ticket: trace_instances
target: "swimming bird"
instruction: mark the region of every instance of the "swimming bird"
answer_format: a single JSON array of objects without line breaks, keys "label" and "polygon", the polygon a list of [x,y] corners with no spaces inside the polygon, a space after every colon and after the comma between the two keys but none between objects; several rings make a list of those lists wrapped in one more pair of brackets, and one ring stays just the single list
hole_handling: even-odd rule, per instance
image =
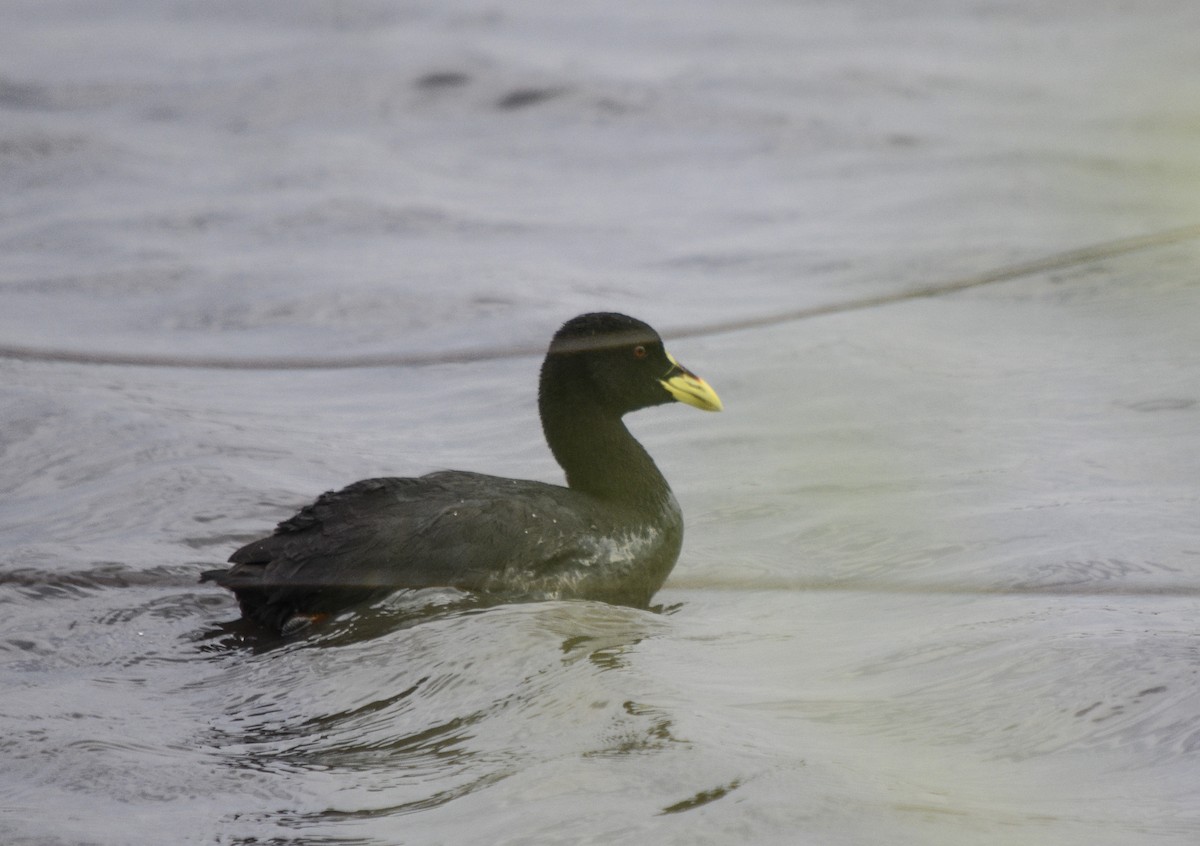
[{"label": "swimming bird", "polygon": [[623,414],[676,400],[703,410],[720,411],[723,404],[710,386],[667,354],[660,336],[648,324],[618,313],[590,313],[568,320],[553,337],[540,371],[538,405],[544,436],[567,481],[566,486],[459,471],[440,471],[416,478],[372,478],[323,495],[278,526],[271,535],[243,546],[230,557],[231,568],[204,572],[200,577],[234,591],[244,617],[288,635],[354,603],[402,589],[447,587],[506,600],[588,599],[645,608],[677,561],[684,526],[679,505],[654,461],[623,424]]}]

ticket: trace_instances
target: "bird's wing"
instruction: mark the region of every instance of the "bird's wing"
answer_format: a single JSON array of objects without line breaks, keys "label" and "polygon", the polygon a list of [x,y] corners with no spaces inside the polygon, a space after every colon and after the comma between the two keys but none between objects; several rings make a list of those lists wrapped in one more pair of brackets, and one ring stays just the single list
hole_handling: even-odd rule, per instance
[{"label": "bird's wing", "polygon": [[478,590],[499,573],[515,567],[536,574],[581,554],[580,541],[591,527],[574,494],[566,488],[470,473],[446,472],[419,478],[367,479],[335,492],[329,492],[278,526],[274,534],[239,549],[229,560],[236,565],[224,583],[236,588],[239,570],[258,587],[419,588],[443,585]]}]

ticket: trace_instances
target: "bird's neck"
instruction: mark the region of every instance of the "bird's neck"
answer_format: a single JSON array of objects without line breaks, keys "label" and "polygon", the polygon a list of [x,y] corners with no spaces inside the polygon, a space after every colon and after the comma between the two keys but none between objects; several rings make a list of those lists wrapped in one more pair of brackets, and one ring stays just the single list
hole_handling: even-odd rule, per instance
[{"label": "bird's neck", "polygon": [[619,416],[577,398],[574,403],[555,403],[555,399],[543,397],[541,412],[546,439],[556,459],[564,471],[570,488],[610,502],[625,504],[644,511],[661,509],[671,495],[668,484],[647,452],[628,430]]}]

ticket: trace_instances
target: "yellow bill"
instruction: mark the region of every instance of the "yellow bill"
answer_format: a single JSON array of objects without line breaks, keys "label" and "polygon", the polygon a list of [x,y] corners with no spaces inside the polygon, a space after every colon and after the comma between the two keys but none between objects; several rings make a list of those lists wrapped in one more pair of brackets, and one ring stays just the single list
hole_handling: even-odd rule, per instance
[{"label": "yellow bill", "polygon": [[716,393],[706,381],[687,370],[668,352],[667,356],[672,364],[671,369],[660,381],[664,388],[677,400],[702,410],[711,411],[723,411],[723,404]]}]

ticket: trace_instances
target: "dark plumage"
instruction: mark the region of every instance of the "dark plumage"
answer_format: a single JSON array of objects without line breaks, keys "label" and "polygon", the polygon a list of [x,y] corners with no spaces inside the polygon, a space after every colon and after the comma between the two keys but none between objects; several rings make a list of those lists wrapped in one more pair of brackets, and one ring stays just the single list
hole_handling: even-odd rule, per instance
[{"label": "dark plumage", "polygon": [[540,372],[539,409],[546,440],[566,475],[568,487],[459,471],[436,472],[419,478],[372,478],[326,494],[277,527],[274,534],[242,547],[230,557],[233,568],[205,572],[201,578],[233,590],[245,617],[287,632],[355,602],[402,588],[450,587],[510,599],[584,598],[644,608],[675,564],[682,538],[682,516],[671,490],[649,455],[627,430],[621,419],[626,412],[678,400],[706,410],[720,410],[721,402],[709,386],[668,356],[657,333],[645,323],[617,313],[584,314],[566,323],[553,338]]}]

